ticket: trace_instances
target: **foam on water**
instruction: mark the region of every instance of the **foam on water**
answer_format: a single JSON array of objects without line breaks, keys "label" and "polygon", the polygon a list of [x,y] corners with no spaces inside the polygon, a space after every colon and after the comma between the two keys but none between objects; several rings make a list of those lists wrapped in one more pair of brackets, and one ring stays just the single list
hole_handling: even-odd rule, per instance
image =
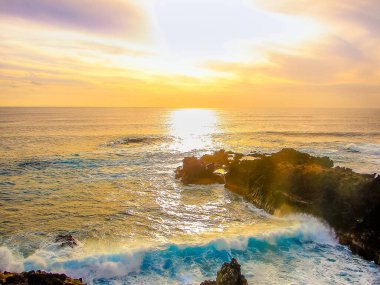
[{"label": "foam on water", "polygon": [[11,250],[4,246],[0,246],[0,271],[6,271],[19,272],[23,270],[23,267],[22,258],[16,256],[12,254]]},{"label": "foam on water", "polygon": [[368,143],[360,143],[354,144],[356,143],[351,143],[345,146],[348,151],[361,153],[369,155],[376,155],[374,156],[380,155],[380,145]]}]

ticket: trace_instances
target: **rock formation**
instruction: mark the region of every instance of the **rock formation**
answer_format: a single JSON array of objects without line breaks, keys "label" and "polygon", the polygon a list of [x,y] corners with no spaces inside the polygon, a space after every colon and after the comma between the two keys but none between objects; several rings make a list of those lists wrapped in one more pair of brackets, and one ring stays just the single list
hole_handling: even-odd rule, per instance
[{"label": "rock formation", "polygon": [[216,167],[214,163],[207,163],[203,160],[192,157],[186,157],[183,161],[183,167],[177,168],[176,173],[176,178],[181,178],[181,181],[185,184],[194,184],[192,183],[200,184],[204,184],[223,183],[223,178],[220,176],[214,173]]},{"label": "rock formation", "polygon": [[66,234],[66,235],[61,234],[56,237],[55,242],[60,244],[61,247],[69,247],[73,248],[77,246],[78,244],[77,240],[70,234]]},{"label": "rock formation", "polygon": [[[334,228],[340,243],[349,246],[352,251],[369,260],[373,260],[380,265],[380,177],[373,174],[358,174],[347,168],[333,166],[333,161],[327,157],[316,157],[291,149],[284,149],[271,155],[261,155],[255,154],[245,157],[240,154],[221,151],[217,152],[213,155],[204,156],[199,159],[193,157],[184,159],[183,167],[179,167],[176,171],[176,177],[182,179],[183,183],[203,184],[207,171],[207,183],[224,183],[226,188],[241,195],[257,206],[273,214],[282,214],[292,212],[301,212],[311,214],[323,219]],[[215,169],[221,167],[226,173],[223,177],[215,172]],[[215,163],[212,169],[206,170],[210,162]],[[187,163],[191,159],[191,168]]]},{"label": "rock formation", "polygon": [[247,281],[244,276],[244,275],[241,274],[241,267],[240,265],[235,258],[232,258],[230,263],[224,263],[221,268],[217,273],[217,277],[215,281],[208,280],[201,283],[200,285],[248,285]]},{"label": "rock formation", "polygon": [[69,285],[86,285],[82,281],[82,279],[74,279],[70,278],[64,274],[52,273],[47,273],[43,271],[29,271],[31,272],[15,273],[6,272],[0,273],[0,284],[9,285]]}]

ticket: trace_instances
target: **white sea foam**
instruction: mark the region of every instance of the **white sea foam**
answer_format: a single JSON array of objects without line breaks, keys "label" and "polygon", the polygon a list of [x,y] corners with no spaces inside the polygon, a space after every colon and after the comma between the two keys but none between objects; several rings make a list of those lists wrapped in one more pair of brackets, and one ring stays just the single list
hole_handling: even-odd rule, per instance
[{"label": "white sea foam", "polygon": [[139,272],[144,254],[141,250],[136,252],[127,252],[115,254],[94,255],[89,257],[55,263],[51,265],[51,270],[63,271],[68,274],[78,278],[80,277],[84,278],[87,282],[92,283],[94,279],[98,279],[102,278],[107,279],[112,279],[125,276],[132,272],[137,273]]},{"label": "white sea foam", "polygon": [[3,271],[14,271],[18,272],[23,270],[23,265],[22,260],[11,252],[7,247],[1,246],[0,249],[0,272]]},{"label": "white sea foam", "polygon": [[246,236],[238,236],[240,237],[230,238],[224,238],[218,239],[212,242],[211,245],[212,245],[218,250],[229,250],[233,249],[242,250],[246,250],[248,246],[248,237]]},{"label": "white sea foam", "polygon": [[356,152],[371,155],[380,155],[380,145],[376,144],[366,143],[360,143],[356,144],[354,143],[350,143],[345,146],[345,149],[351,152]]},{"label": "white sea foam", "polygon": [[[319,219],[315,217],[305,214],[294,214],[286,217],[287,219],[292,220],[297,222],[296,227],[296,232],[290,232],[288,236],[297,235],[300,239],[300,240],[304,242],[311,241],[321,244],[336,245],[338,242],[336,238],[334,230],[325,223]],[[286,232],[289,229],[285,229]]]},{"label": "white sea foam", "polygon": [[[275,219],[266,229],[253,234],[250,227],[241,229],[238,234],[227,237],[219,238],[215,237],[204,243],[196,243],[170,244],[157,247],[142,248],[134,250],[122,250],[116,253],[92,253],[82,248],[61,248],[53,244],[37,250],[29,256],[23,259],[16,253],[12,253],[7,247],[0,247],[0,270],[17,271],[39,269],[55,272],[65,273],[76,278],[82,278],[89,284],[110,284],[114,285],[125,284],[198,284],[203,280],[215,278],[215,274],[223,262],[227,261],[232,257],[236,257],[242,265],[242,270],[250,284],[339,284],[348,285],[353,283],[371,285],[380,280],[380,271],[377,266],[351,254],[348,249],[337,244],[333,231],[321,221],[308,215],[298,214]],[[287,226],[280,226],[282,220]]]},{"label": "white sea foam", "polygon": [[[215,238],[204,244],[175,244],[163,246],[159,248],[154,247],[150,248],[113,253],[95,254],[80,257],[69,252],[74,253],[76,249],[65,248],[59,250],[55,247],[49,247],[38,250],[25,259],[20,259],[16,254],[12,254],[10,250],[4,247],[0,247],[0,270],[16,271],[38,269],[64,273],[76,278],[80,277],[90,284],[99,279],[111,280],[115,285],[121,280],[129,279],[129,274],[133,274],[142,280],[161,280],[173,278],[181,284],[192,284],[206,277],[201,270],[202,266],[211,262],[213,265],[212,270],[216,270],[220,264],[237,254],[249,253],[259,248],[264,251],[271,247],[276,247],[288,241],[292,244],[292,240],[303,242],[312,242],[335,246],[336,242],[330,229],[317,219],[306,215],[295,215],[284,218],[290,220],[295,226],[274,228],[266,232],[255,235],[246,234],[237,235],[226,238]],[[176,272],[175,277],[167,275],[171,271]],[[249,258],[244,262],[248,263],[256,261]],[[188,257],[190,261],[183,261]],[[255,258],[260,259],[260,254]]]}]

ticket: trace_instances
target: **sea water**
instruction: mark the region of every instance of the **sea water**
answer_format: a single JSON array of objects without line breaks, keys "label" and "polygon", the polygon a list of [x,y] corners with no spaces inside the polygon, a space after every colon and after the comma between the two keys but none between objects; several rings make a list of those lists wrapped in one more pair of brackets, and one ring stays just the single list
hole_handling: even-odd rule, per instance
[{"label": "sea water", "polygon": [[[40,269],[66,273],[74,277],[81,277],[90,284],[197,284],[206,279],[214,279],[217,271],[223,263],[235,256],[242,265],[242,270],[250,284],[380,284],[380,270],[378,266],[352,254],[347,248],[338,244],[332,230],[321,221],[306,215],[273,217],[225,189],[223,185],[185,186],[174,178],[174,171],[185,156],[200,155],[221,149],[247,153],[252,152],[271,153],[288,146],[317,156],[329,156],[335,163],[362,173],[374,173],[380,171],[380,109],[289,109],[285,110],[120,108],[0,108],[0,270],[17,271]],[[74,248],[63,248],[54,241],[58,234],[72,234],[80,244]]]}]

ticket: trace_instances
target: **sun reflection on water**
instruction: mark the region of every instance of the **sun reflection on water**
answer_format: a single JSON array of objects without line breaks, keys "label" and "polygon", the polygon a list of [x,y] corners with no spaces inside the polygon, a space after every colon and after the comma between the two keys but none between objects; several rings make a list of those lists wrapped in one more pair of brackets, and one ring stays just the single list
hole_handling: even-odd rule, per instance
[{"label": "sun reflection on water", "polygon": [[217,123],[218,121],[218,115],[215,110],[205,109],[179,109],[170,113],[168,121],[169,130],[169,134],[175,138],[171,148],[180,151],[189,151],[197,149],[201,149],[212,148],[212,134],[217,133],[218,129]]}]

